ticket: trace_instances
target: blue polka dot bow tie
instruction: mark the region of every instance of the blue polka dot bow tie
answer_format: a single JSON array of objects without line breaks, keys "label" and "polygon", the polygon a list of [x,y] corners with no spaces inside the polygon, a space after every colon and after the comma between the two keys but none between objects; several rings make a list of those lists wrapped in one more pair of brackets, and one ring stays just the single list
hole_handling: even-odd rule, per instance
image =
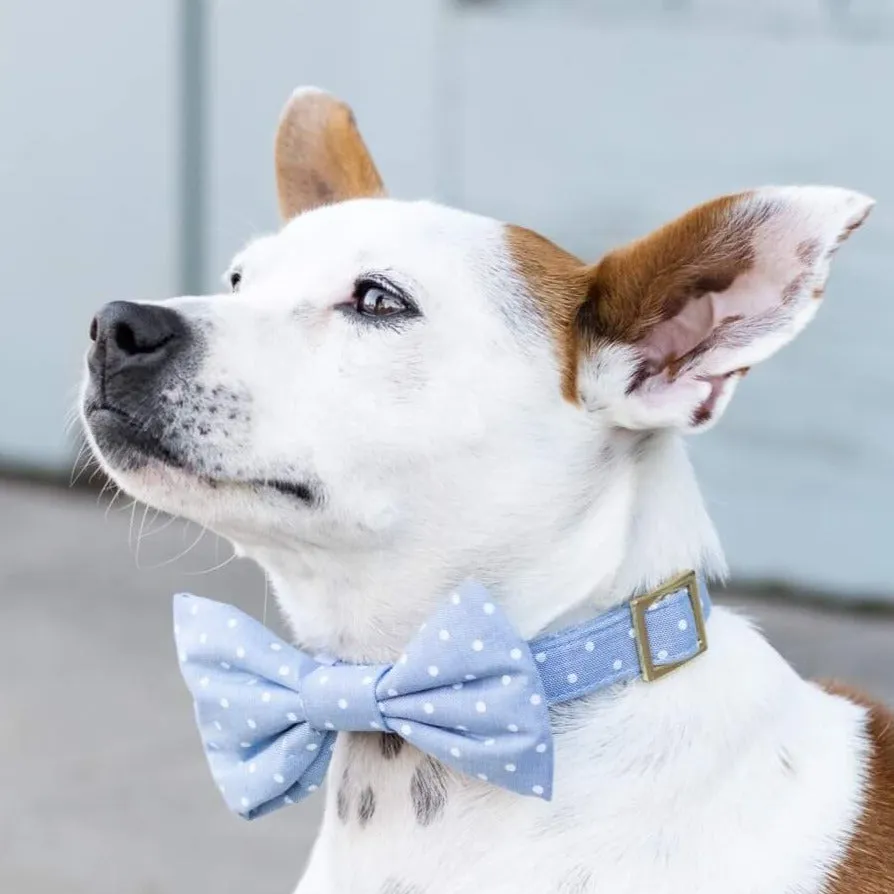
[{"label": "blue polka dot bow tie", "polygon": [[481,585],[467,582],[431,617],[393,665],[353,665],[313,657],[281,640],[257,621],[232,606],[185,594],[174,597],[175,633],[183,676],[195,702],[196,717],[212,773],[230,809],[249,820],[301,799],[322,785],[338,731],[394,733],[461,773],[522,794],[548,799],[552,796],[553,749],[548,706],[639,677],[653,681],[699,654],[706,646],[704,620],[711,607],[704,587],[690,574],[663,588],[579,625],[525,643]]}]

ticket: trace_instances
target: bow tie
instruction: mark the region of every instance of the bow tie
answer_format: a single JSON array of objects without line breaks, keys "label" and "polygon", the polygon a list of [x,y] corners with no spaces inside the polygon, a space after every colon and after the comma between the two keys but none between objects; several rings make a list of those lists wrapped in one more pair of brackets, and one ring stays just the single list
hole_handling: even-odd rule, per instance
[{"label": "bow tie", "polygon": [[553,749],[548,706],[639,677],[654,680],[705,651],[705,620],[711,604],[692,573],[651,594],[561,632],[524,642],[481,584],[464,583],[426,623],[394,664],[351,665],[313,657],[285,642],[254,619],[231,606],[183,593],[174,598],[175,632],[182,673],[195,702],[196,717],[212,773],[231,811],[251,819],[301,799],[322,785],[338,731],[394,733],[461,773],[527,796],[552,797]]}]

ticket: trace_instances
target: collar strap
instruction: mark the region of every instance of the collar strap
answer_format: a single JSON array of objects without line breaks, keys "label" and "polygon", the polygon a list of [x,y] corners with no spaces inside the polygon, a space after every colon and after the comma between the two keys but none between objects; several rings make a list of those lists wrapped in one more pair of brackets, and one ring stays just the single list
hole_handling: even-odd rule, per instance
[{"label": "collar strap", "polygon": [[565,702],[638,677],[648,682],[658,680],[692,660],[707,649],[705,623],[711,611],[711,603],[704,582],[693,572],[688,572],[656,590],[632,600],[591,620],[530,641],[529,646],[537,664],[549,705]]}]

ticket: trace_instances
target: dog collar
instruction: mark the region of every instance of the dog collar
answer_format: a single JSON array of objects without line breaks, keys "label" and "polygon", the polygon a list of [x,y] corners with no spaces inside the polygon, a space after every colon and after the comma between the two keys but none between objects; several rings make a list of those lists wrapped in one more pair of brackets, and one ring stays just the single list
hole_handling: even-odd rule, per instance
[{"label": "dog collar", "polygon": [[639,677],[648,682],[662,678],[705,651],[707,647],[705,623],[712,607],[705,583],[692,571],[659,588],[592,619],[550,635],[544,635],[528,643],[539,666],[546,693],[551,704],[568,701],[616,684],[627,682]]},{"label": "dog collar", "polygon": [[654,682],[706,650],[705,620],[711,608],[707,592],[693,572],[665,586],[588,621],[525,643],[482,585],[468,581],[428,620],[394,665],[357,665],[319,660],[281,640],[254,619],[231,606],[185,594],[175,597],[175,633],[183,676],[195,702],[196,717],[212,774],[232,811],[251,819],[307,796],[322,784],[338,731],[392,732],[462,773],[521,794],[548,799],[552,796],[553,746],[548,707],[638,678]]}]

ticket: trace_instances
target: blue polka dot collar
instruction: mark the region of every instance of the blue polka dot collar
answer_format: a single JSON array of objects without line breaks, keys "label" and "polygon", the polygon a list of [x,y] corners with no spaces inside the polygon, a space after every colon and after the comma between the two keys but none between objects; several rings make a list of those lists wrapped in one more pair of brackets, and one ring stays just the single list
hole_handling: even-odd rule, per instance
[{"label": "blue polka dot collar", "polygon": [[282,640],[256,620],[231,606],[183,593],[174,598],[175,632],[182,674],[195,702],[195,713],[210,769],[230,809],[249,820],[306,797],[322,785],[338,731],[394,733],[461,773],[520,794],[548,799],[552,796],[553,746],[548,707],[639,678],[651,683],[690,661],[706,649],[705,623],[712,607],[704,583],[691,572],[655,591],[580,624],[524,642],[480,583],[465,582],[426,623],[393,665],[351,665],[307,654]]}]

